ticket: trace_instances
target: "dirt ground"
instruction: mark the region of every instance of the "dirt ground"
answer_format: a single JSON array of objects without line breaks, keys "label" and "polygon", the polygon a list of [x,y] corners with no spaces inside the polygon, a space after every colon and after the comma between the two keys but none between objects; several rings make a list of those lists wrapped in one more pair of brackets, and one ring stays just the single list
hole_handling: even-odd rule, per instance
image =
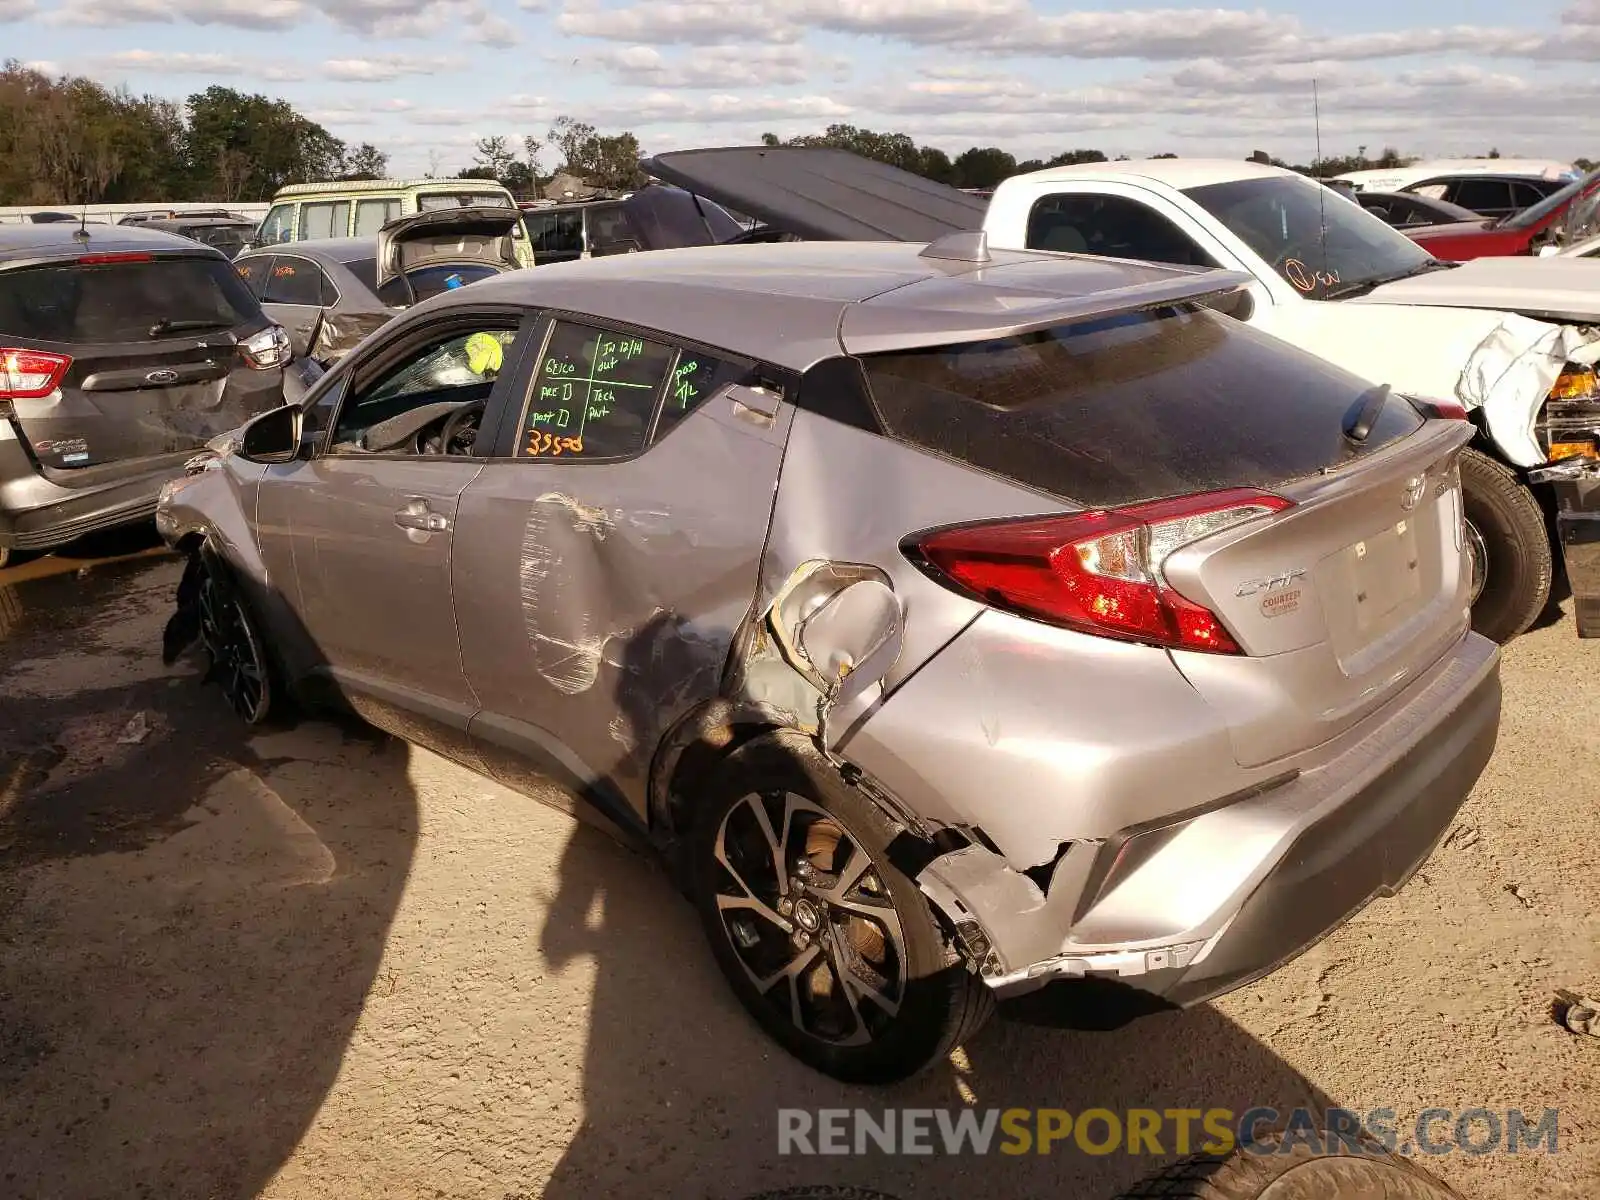
[{"label": "dirt ground", "polygon": [[1561,1109],[1559,1152],[1444,1156],[1428,1163],[1471,1200],[1593,1197],[1600,1189],[1600,1040],[1566,1033],[1549,1015],[1557,987],[1600,991],[1600,824],[1600,642],[1578,643],[1569,620],[1532,632],[1509,649],[1501,746],[1454,832],[1413,883],[1274,976],[1219,1003],[1094,1035],[998,1020],[940,1069],[886,1094],[834,1085],[783,1056],[745,1019],[719,978],[691,913],[653,865],[567,816],[360,727],[317,721],[247,740],[190,663],[163,669],[157,648],[177,568],[159,557],[52,577],[37,564],[0,580],[0,1197],[16,1200],[369,1197],[450,1200],[635,1196],[731,1199],[763,1188],[822,1181],[882,1187],[903,1197],[1107,1198],[1158,1163],[1121,1154],[925,1159],[779,1157],[778,1107],[1289,1107],[1298,1102],[1395,1109],[1402,1126],[1424,1108]]}]

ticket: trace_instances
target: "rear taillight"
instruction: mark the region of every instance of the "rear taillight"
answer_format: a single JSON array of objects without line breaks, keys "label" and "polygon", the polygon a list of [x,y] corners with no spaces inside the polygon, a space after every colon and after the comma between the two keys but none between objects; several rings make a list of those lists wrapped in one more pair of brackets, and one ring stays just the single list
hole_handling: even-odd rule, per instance
[{"label": "rear taillight", "polygon": [[1050,517],[991,522],[936,531],[917,540],[910,552],[942,582],[993,606],[1022,616],[1087,633],[1167,647],[1231,654],[1243,652],[1214,613],[1174,592],[1162,572],[1170,554],[1199,539],[1291,507],[1289,500],[1253,489],[1234,489],[1113,509]]},{"label": "rear taillight", "polygon": [[292,355],[290,339],[284,329],[275,324],[239,344],[239,351],[247,365],[255,369],[268,369],[282,366],[288,363]]},{"label": "rear taillight", "polygon": [[68,356],[28,349],[0,347],[0,400],[36,399],[48,397],[57,390],[73,360]]},{"label": "rear taillight", "polygon": [[1452,401],[1438,400],[1413,400],[1414,405],[1425,418],[1439,420],[1469,420],[1467,410],[1461,405]]}]

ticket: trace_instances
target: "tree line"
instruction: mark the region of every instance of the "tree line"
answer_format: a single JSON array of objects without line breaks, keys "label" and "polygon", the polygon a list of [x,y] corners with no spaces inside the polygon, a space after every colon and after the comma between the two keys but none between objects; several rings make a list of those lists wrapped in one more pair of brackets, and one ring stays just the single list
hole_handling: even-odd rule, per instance
[{"label": "tree line", "polygon": [[[0,205],[119,203],[155,200],[233,202],[266,201],[284,184],[382,178],[388,173],[389,156],[368,142],[351,146],[283,100],[214,85],[181,102],[109,88],[87,78],[65,75],[52,78],[11,59],[0,65]],[[604,135],[592,125],[563,114],[543,136],[489,137],[477,141],[472,165],[458,171],[457,177],[497,180],[518,196],[535,196],[559,172],[604,189],[627,190],[645,182],[640,141],[632,131]],[[919,144],[909,135],[834,123],[819,133],[782,140],[773,132],[762,135],[763,144],[838,147],[959,188],[988,189],[1012,175],[1054,166],[1112,160],[1103,150],[1083,148],[1021,161],[997,146],[974,146],[953,156],[940,148]],[[1403,166],[1415,160],[1388,146],[1371,159],[1362,146],[1356,155],[1292,164],[1259,151],[1252,158],[1321,178],[1360,169]],[[1580,158],[1574,164],[1587,172],[1596,164]],[[557,165],[546,174],[544,158]],[[439,175],[437,160],[427,174]]]},{"label": "tree line", "polygon": [[283,101],[215,85],[180,102],[108,88],[84,77],[49,77],[10,59],[0,66],[0,205],[117,203],[159,200],[246,202],[267,200],[284,184],[332,179],[382,178],[388,170],[388,157],[370,144],[349,145]]}]

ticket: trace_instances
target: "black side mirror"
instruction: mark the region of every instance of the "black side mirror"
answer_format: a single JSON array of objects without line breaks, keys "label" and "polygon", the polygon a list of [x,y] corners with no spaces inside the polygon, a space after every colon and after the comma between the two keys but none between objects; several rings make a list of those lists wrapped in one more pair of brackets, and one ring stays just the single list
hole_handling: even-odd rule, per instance
[{"label": "black side mirror", "polygon": [[1252,293],[1245,288],[1235,292],[1223,294],[1205,302],[1205,306],[1241,322],[1248,321],[1255,311],[1255,303]]},{"label": "black side mirror", "polygon": [[243,430],[238,452],[241,458],[258,464],[279,464],[294,461],[300,452],[304,413],[298,405],[289,404],[260,415],[246,424]]}]

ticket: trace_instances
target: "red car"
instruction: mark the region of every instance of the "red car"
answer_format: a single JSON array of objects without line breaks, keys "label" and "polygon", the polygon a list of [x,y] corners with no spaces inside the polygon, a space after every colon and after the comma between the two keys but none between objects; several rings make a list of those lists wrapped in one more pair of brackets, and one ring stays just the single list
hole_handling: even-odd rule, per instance
[{"label": "red car", "polygon": [[1595,171],[1572,183],[1532,206],[1506,217],[1405,229],[1405,233],[1437,258],[1460,261],[1483,257],[1526,255],[1537,253],[1539,246],[1551,237],[1564,221],[1567,211],[1576,198],[1600,188],[1600,171]]}]

